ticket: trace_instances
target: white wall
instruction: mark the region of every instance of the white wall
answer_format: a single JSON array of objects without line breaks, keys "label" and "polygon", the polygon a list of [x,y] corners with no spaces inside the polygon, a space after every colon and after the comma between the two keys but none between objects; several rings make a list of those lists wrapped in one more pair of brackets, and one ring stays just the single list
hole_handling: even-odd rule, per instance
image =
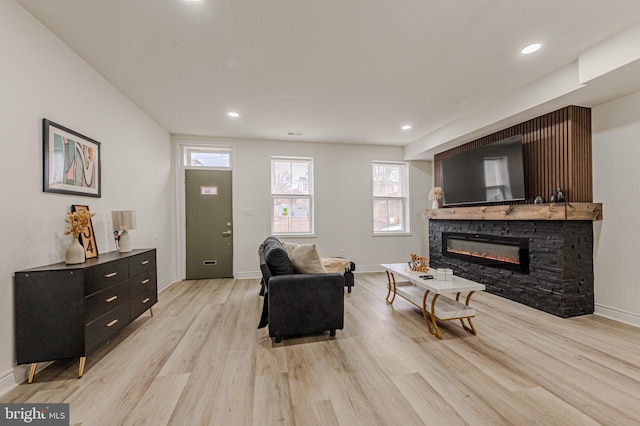
[{"label": "white wall", "polygon": [[[429,203],[427,196],[433,182],[431,162],[421,161],[412,162],[410,167],[411,187],[411,236],[372,236],[371,213],[371,166],[373,160],[403,160],[403,147],[375,146],[242,140],[236,142],[236,163],[234,171],[234,235],[235,269],[237,277],[260,276],[257,252],[258,246],[270,233],[270,160],[272,155],[313,157],[315,162],[316,238],[297,238],[295,242],[316,244],[322,256],[345,256],[356,262],[358,271],[379,270],[379,263],[407,261],[410,253],[427,254],[427,221],[421,217],[421,212]],[[251,209],[252,215],[244,215],[245,209]]]},{"label": "white wall", "polygon": [[603,221],[594,223],[595,250],[594,255],[596,313],[610,318],[640,326],[640,290],[637,265],[640,236],[640,193],[638,160],[640,159],[640,92],[592,109],[593,141],[593,165],[594,201],[603,203]]},{"label": "white wall", "polygon": [[[0,394],[25,378],[25,367],[15,367],[13,320],[13,275],[15,271],[63,261],[65,249],[71,237],[66,234],[65,214],[72,204],[86,204],[95,215],[93,222],[99,253],[115,250],[111,232],[110,210],[136,209],[138,229],[131,233],[134,247],[156,247],[158,251],[158,278],[160,287],[175,281],[175,211],[171,141],[169,134],[77,56],[22,8],[12,1],[0,1],[0,144],[3,162],[0,171],[1,192],[0,303]],[[102,168],[102,198],[42,193],[42,121],[44,117],[101,142]]]}]

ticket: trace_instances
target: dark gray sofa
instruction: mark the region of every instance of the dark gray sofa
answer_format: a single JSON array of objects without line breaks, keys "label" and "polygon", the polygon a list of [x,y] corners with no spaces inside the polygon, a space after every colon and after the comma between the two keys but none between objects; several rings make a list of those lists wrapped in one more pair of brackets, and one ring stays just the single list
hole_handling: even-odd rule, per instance
[{"label": "dark gray sofa", "polygon": [[338,273],[304,274],[295,273],[293,266],[279,240],[274,237],[268,237],[259,247],[260,266],[263,277],[263,291],[264,299],[263,314],[258,328],[269,326],[269,336],[275,338],[276,344],[284,337],[329,331],[331,336],[335,335],[337,329],[343,329],[344,321],[344,293],[345,279],[343,275]]}]

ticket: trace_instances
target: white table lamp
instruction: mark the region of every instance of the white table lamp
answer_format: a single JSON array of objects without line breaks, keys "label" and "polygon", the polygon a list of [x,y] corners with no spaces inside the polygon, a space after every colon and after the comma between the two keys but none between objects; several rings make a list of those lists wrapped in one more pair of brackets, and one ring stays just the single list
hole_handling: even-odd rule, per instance
[{"label": "white table lamp", "polygon": [[136,224],[135,211],[131,210],[126,211],[112,211],[112,218],[114,234],[114,238],[116,242],[116,246],[119,252],[129,252],[132,250],[130,237],[128,231],[136,229]]}]

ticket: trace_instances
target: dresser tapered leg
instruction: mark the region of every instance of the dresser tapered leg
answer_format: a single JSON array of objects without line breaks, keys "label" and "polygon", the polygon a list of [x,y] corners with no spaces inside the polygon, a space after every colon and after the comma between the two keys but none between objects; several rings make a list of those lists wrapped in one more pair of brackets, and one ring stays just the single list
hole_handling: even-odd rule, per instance
[{"label": "dresser tapered leg", "polygon": [[80,378],[83,376],[84,372],[85,365],[86,361],[86,356],[84,356],[80,358],[79,365],[78,377]]},{"label": "dresser tapered leg", "polygon": [[28,382],[29,384],[32,383],[36,372],[37,363],[32,363],[30,367],[29,375],[28,378]]},{"label": "dresser tapered leg", "polygon": [[151,307],[149,308],[150,314],[152,317],[154,316],[153,307]]}]

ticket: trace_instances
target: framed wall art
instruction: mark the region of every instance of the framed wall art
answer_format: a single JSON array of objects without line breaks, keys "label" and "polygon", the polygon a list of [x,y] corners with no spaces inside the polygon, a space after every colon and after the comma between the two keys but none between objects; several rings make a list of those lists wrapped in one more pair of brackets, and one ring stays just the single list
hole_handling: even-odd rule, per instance
[{"label": "framed wall art", "polygon": [[[91,219],[89,219],[89,225],[86,230],[79,235],[79,240],[85,251],[85,258],[88,259],[98,257],[98,249],[96,244],[94,231]],[[71,212],[84,211],[89,213],[89,207],[85,205],[71,205]]]},{"label": "framed wall art", "polygon": [[78,195],[94,197],[101,197],[101,166],[100,143],[76,132],[47,119],[43,119],[43,191],[47,192]]}]

